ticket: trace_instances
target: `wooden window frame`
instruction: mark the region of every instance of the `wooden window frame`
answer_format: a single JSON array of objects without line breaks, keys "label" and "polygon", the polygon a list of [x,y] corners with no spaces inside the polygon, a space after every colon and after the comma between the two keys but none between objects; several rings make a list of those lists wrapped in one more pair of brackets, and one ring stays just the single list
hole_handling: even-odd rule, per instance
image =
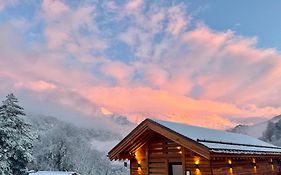
[{"label": "wooden window frame", "polygon": [[171,175],[172,173],[172,165],[179,165],[183,166],[183,163],[181,162],[168,162],[168,174]]}]

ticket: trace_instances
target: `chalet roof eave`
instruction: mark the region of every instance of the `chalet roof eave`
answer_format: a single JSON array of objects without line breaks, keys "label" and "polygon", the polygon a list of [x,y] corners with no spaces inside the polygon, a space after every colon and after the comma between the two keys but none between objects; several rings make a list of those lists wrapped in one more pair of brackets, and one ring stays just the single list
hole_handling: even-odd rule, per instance
[{"label": "chalet roof eave", "polygon": [[212,151],[210,152],[211,158],[233,158],[231,157],[236,158],[280,158],[280,154],[270,154],[266,153],[262,154],[258,153],[245,153],[247,154],[243,153],[237,153],[221,152],[216,152]]},{"label": "chalet roof eave", "polygon": [[210,153],[219,154],[221,153],[226,154],[232,154],[249,155],[272,155],[277,156],[275,155],[281,156],[281,152],[277,152],[261,151],[245,150],[229,149],[216,149],[212,148],[210,151],[212,152]]},{"label": "chalet roof eave", "polygon": [[111,160],[116,159],[117,155],[122,152],[122,148],[124,148],[124,145],[128,144],[129,141],[131,137],[133,137],[137,131],[142,130],[146,128],[147,128],[147,120],[145,120],[142,122],[135,128],[124,138],[115,146],[109,151],[107,157]]}]

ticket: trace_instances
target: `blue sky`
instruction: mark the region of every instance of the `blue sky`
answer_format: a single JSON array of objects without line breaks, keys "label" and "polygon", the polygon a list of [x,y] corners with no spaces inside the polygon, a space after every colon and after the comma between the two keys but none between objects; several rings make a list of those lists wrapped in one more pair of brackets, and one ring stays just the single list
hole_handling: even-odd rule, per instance
[{"label": "blue sky", "polygon": [[[182,3],[187,5],[186,11],[191,14],[195,22],[201,21],[212,28],[219,31],[232,30],[238,35],[253,37],[257,37],[259,41],[257,46],[264,47],[272,47],[280,50],[281,46],[280,32],[281,30],[281,24],[278,20],[278,16],[280,16],[281,6],[281,1],[259,1],[251,0],[247,1],[239,0],[233,1],[215,0],[211,1],[205,0],[192,0],[188,1],[172,0],[174,1],[160,2],[167,5]],[[36,17],[40,7],[40,1],[30,1],[26,2],[22,1],[17,3],[15,2],[8,6],[3,10],[1,11],[0,22],[4,23],[12,19],[23,19],[36,21]],[[34,26],[30,32],[33,32],[37,34],[42,32],[43,22]],[[30,34],[26,36],[31,40],[38,40],[42,41],[42,36],[38,35]],[[114,52],[114,49],[118,49],[119,46],[126,50],[128,49],[122,44],[115,44],[113,50],[113,55],[121,55],[119,53]],[[66,1],[70,5],[84,4],[84,2],[77,3],[77,1]],[[109,16],[104,16],[100,19],[102,20]],[[125,26],[127,24],[121,24],[123,25],[117,27],[117,28]],[[121,3],[126,3],[123,1],[115,1]],[[101,24],[106,26],[106,24]]]},{"label": "blue sky", "polygon": [[[0,90],[2,96],[12,91],[22,98],[29,111],[40,111],[42,101],[51,106],[58,106],[57,110],[50,110],[50,114],[55,115],[62,108],[83,115],[95,117],[97,111],[105,111],[125,115],[132,121],[138,122],[148,116],[192,124],[219,128],[232,126],[236,124],[237,119],[254,118],[269,118],[280,113],[281,71],[281,56],[279,52],[281,48],[280,31],[281,25],[278,21],[281,5],[280,1],[232,1],[216,0],[212,1],[202,0],[181,1],[177,0],[163,1],[128,0],[112,1],[82,0],[78,1],[54,0],[30,1],[6,0],[0,2],[0,83],[3,85]],[[46,113],[46,109],[42,109],[42,113]]]},{"label": "blue sky", "polygon": [[280,33],[281,29],[281,25],[277,18],[280,16],[281,6],[281,1],[257,1],[253,0],[245,1],[241,0],[231,1],[218,0],[210,1],[203,0],[195,1],[197,0],[189,2],[192,9],[195,9],[201,6],[203,10],[199,12],[196,18],[201,19],[209,26],[214,29],[219,30],[233,30],[239,35],[258,37],[260,47],[271,47],[278,48],[280,51],[281,46]]}]

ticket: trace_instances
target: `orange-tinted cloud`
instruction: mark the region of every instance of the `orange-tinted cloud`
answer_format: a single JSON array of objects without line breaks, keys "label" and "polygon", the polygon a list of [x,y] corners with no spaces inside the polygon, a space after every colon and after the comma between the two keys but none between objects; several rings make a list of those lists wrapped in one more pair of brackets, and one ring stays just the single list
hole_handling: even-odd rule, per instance
[{"label": "orange-tinted cloud", "polygon": [[111,77],[115,79],[121,84],[127,82],[131,79],[133,74],[134,74],[134,69],[130,66],[126,64],[119,61],[106,61],[101,67],[102,72],[104,72],[104,74]]},{"label": "orange-tinted cloud", "polygon": [[274,115],[279,112],[281,108],[277,108],[267,107],[259,108],[255,106],[239,107],[233,104],[214,101],[206,100],[196,100],[186,96],[178,95],[160,90],[155,90],[145,87],[128,88],[116,87],[94,87],[89,89],[89,91],[85,91],[85,96],[88,96],[89,100],[94,102],[109,109],[113,112],[125,115],[130,116],[133,121],[140,121],[147,117],[154,117],[169,120],[179,121],[197,125],[203,125],[214,128],[229,127],[234,124],[226,118],[226,116],[252,117],[255,116],[269,116]]}]

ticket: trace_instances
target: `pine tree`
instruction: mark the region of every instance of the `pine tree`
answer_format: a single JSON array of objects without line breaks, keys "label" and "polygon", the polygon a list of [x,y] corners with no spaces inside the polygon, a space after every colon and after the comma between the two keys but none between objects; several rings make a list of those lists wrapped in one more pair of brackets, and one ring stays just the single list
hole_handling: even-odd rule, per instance
[{"label": "pine tree", "polygon": [[30,131],[31,126],[24,121],[22,117],[25,115],[22,107],[17,104],[18,102],[17,98],[13,94],[9,94],[3,102],[2,106],[0,106],[0,175],[20,175],[24,174],[25,168],[26,170],[27,165],[33,158],[31,154],[32,143],[33,137]]}]

